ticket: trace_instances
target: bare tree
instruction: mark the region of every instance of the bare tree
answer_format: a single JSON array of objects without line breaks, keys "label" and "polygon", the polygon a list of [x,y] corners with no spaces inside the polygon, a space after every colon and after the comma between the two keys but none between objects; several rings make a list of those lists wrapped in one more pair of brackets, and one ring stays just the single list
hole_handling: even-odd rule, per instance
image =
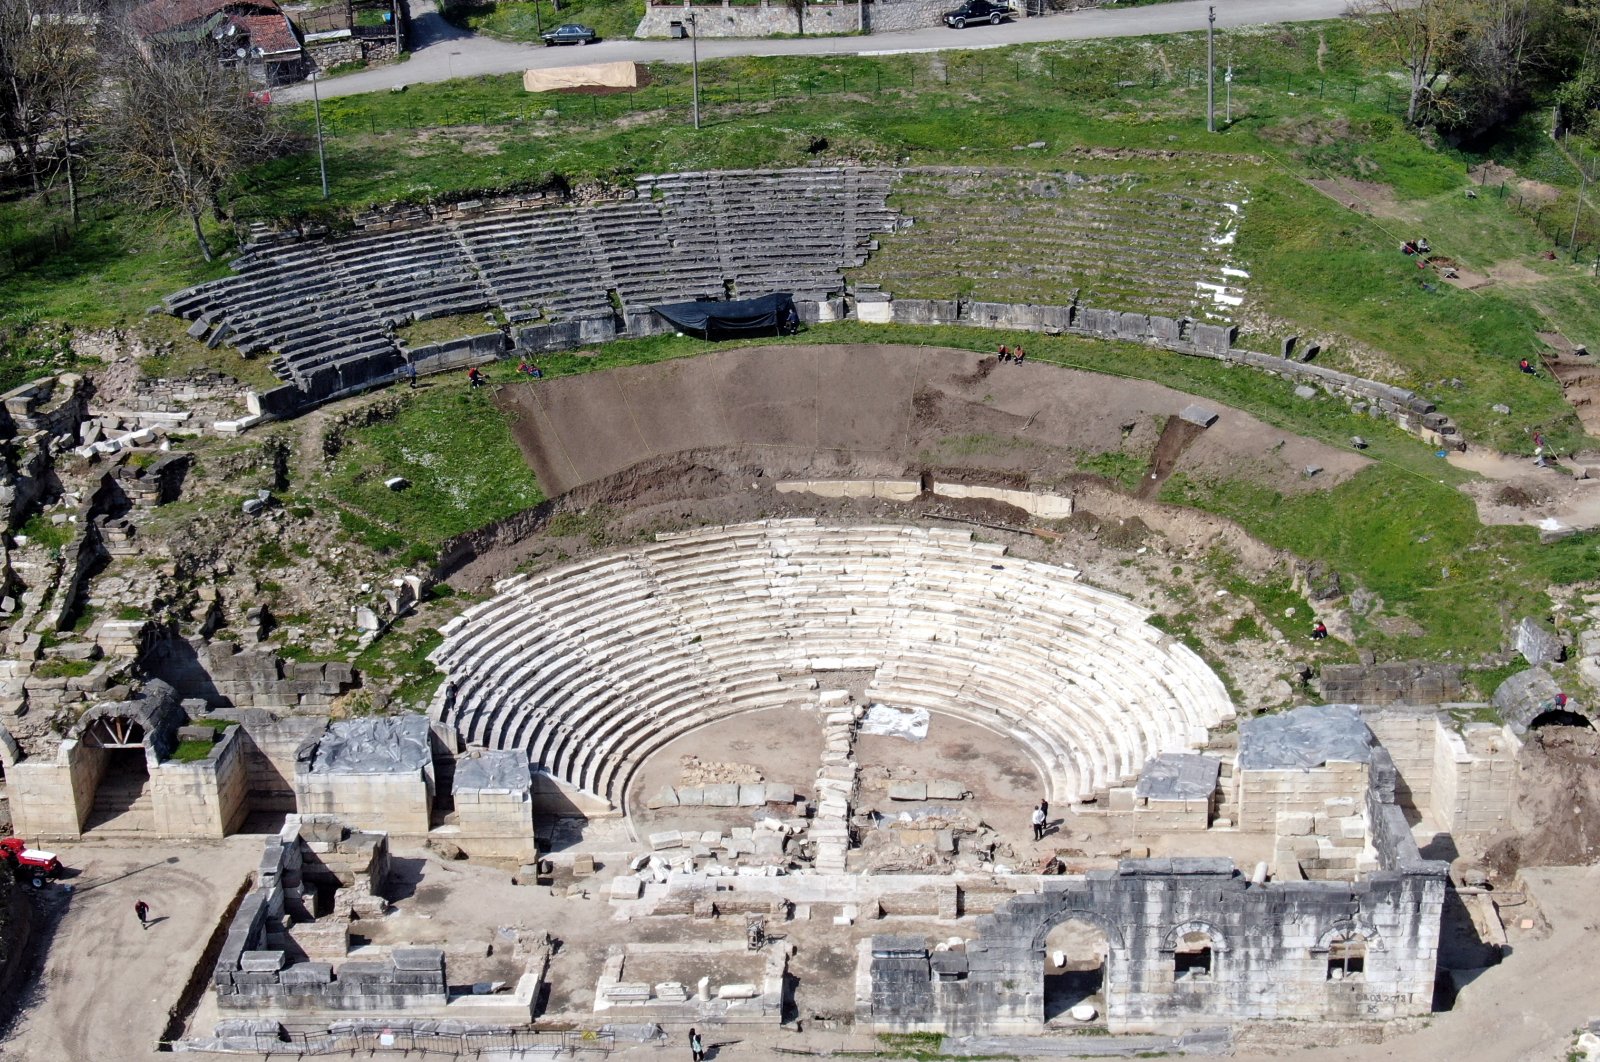
[{"label": "bare tree", "polygon": [[1515,119],[1530,98],[1531,69],[1542,49],[1533,32],[1536,20],[1532,0],[1475,0],[1452,58],[1453,82],[1446,92],[1451,102],[1453,125],[1459,131],[1475,135]]},{"label": "bare tree", "polygon": [[1447,61],[1455,43],[1466,26],[1469,0],[1352,0],[1350,14],[1365,18],[1383,49],[1400,61],[1410,78],[1406,117],[1407,125],[1418,125],[1426,107],[1436,102],[1435,91],[1447,71]]},{"label": "bare tree", "polygon": [[99,118],[97,140],[104,173],[118,193],[149,209],[180,211],[190,220],[202,255],[209,261],[214,257],[201,222],[208,209],[219,221],[223,216],[223,203],[232,184],[247,166],[274,153],[281,140],[266,106],[258,102],[242,67],[221,65],[211,50],[127,47],[114,62],[112,85]]},{"label": "bare tree", "polygon": [[55,172],[65,173],[71,218],[76,223],[80,213],[78,185],[82,131],[89,119],[96,90],[101,80],[100,54],[95,46],[96,23],[77,12],[61,7],[39,6],[36,10],[31,44],[35,63],[43,70],[37,82],[50,107],[50,136],[60,149],[53,153]]}]

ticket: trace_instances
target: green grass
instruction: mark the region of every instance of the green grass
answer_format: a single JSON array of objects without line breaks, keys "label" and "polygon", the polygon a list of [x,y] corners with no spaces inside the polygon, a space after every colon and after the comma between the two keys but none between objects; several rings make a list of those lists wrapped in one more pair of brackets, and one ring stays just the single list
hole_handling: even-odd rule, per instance
[{"label": "green grass", "polygon": [[495,326],[488,323],[482,313],[471,313],[432,318],[394,329],[397,336],[407,347],[414,349],[420,346],[484,333],[495,330]]},{"label": "green grass", "polygon": [[215,742],[204,740],[186,740],[178,743],[170,758],[175,762],[186,763],[200,762],[208,759],[215,747]]},{"label": "green grass", "polygon": [[1356,617],[1361,644],[1402,657],[1446,657],[1469,661],[1502,648],[1508,629],[1523,615],[1544,615],[1551,607],[1544,588],[1592,579],[1597,559],[1596,535],[1581,535],[1542,547],[1533,528],[1481,525],[1469,498],[1448,486],[1395,465],[1379,462],[1331,490],[1289,497],[1237,480],[1197,481],[1179,473],[1164,484],[1160,500],[1208,510],[1232,518],[1267,542],[1303,557],[1320,558],[1383,598],[1383,614],[1415,623],[1414,633],[1388,631],[1362,617]]},{"label": "green grass", "polygon": [[92,661],[71,659],[60,657],[51,657],[39,663],[33,670],[33,676],[40,679],[76,678],[88,675],[96,665]]},{"label": "green grass", "polygon": [[[644,16],[644,0],[564,0],[559,11],[554,10],[554,5],[539,0],[537,14],[534,3],[517,0],[494,2],[472,4],[452,3],[446,9],[447,20],[461,27],[503,39],[538,43],[540,31],[548,32],[563,24],[576,23],[589,26],[603,39],[630,39]],[[586,61],[580,57],[573,62]]]},{"label": "green grass", "polygon": [[20,530],[31,543],[50,549],[61,549],[72,541],[77,531],[77,525],[72,523],[53,524],[48,514],[42,512],[36,514],[27,521]]},{"label": "green grass", "polygon": [[190,721],[189,725],[210,727],[220,733],[237,724],[231,720],[208,717],[201,717]]},{"label": "green grass", "polygon": [[[413,559],[422,559],[446,539],[537,504],[544,498],[509,432],[508,418],[493,406],[486,390],[468,391],[451,376],[435,378],[414,392],[402,392],[407,398],[397,416],[352,432],[321,489],[341,508],[340,521],[347,531],[384,553],[410,556],[409,550],[421,550]],[[409,488],[392,492],[383,481],[394,476],[406,477]]]}]

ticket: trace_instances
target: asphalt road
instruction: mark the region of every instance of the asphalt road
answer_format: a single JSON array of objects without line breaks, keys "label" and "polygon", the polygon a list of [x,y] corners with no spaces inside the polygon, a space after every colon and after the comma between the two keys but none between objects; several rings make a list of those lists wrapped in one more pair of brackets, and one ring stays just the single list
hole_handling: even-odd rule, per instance
[{"label": "asphalt road", "polygon": [[[1020,20],[999,26],[980,26],[958,31],[941,27],[859,36],[789,39],[704,39],[699,44],[699,55],[706,59],[752,55],[881,54],[1006,46],[1022,43],[1153,35],[1204,29],[1208,0],[1183,1],[1121,10],[1096,10]],[[413,57],[405,63],[364,70],[319,83],[321,95],[328,97],[389,90],[396,86],[601,61],[689,62],[689,41],[618,39],[580,47],[551,48],[506,42],[461,31],[441,19],[432,0],[408,0],[413,22]],[[1327,19],[1342,15],[1349,0],[1216,0],[1218,28]],[[310,85],[298,85],[276,91],[276,99],[310,99]]]}]

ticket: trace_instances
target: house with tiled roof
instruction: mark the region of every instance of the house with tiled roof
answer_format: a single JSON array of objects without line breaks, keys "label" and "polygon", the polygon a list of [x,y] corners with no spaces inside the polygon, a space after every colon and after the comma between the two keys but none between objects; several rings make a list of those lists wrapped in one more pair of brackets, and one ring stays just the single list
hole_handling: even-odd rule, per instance
[{"label": "house with tiled roof", "polygon": [[215,49],[219,63],[244,66],[257,79],[273,85],[303,78],[307,64],[302,42],[290,20],[273,0],[151,0],[131,11],[130,19],[141,40],[149,47],[191,47]]}]

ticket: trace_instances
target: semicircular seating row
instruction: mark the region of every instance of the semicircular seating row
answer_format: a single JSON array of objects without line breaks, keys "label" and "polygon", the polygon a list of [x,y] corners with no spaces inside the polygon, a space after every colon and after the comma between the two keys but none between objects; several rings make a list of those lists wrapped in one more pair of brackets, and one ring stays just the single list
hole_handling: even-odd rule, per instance
[{"label": "semicircular seating row", "polygon": [[[814,298],[844,290],[843,271],[863,264],[878,234],[894,229],[900,216],[886,204],[894,173],[880,168],[832,167],[766,171],[712,171],[639,177],[631,197],[580,206],[506,207],[467,220],[428,223],[348,237],[261,243],[231,262],[236,274],[177,292],[164,299],[168,312],[197,322],[192,334],[235,345],[244,355],[271,354],[274,373],[304,390],[330,394],[386,377],[405,359],[394,329],[417,321],[500,310],[512,326],[544,321],[615,316],[615,306],[644,311],[654,304],[726,296],[730,286],[744,296],[783,290]],[[467,330],[489,332],[489,323]]]},{"label": "semicircular seating row", "polygon": [[1052,798],[1081,800],[1133,779],[1151,755],[1196,747],[1235,712],[1222,682],[1192,651],[1144,623],[1148,613],[1125,598],[1084,585],[1070,569],[1007,556],[1002,546],[973,541],[970,532],[910,526],[823,526],[811,520],[781,520],[699,530],[497,584],[498,594],[448,623],[432,661],[447,674],[434,713],[473,746],[526,749],[536,768],[621,806],[632,771],[648,754],[698,726],[741,712],[813,702],[820,672],[871,669],[870,699],[962,718],[1014,738],[1038,766]]}]

